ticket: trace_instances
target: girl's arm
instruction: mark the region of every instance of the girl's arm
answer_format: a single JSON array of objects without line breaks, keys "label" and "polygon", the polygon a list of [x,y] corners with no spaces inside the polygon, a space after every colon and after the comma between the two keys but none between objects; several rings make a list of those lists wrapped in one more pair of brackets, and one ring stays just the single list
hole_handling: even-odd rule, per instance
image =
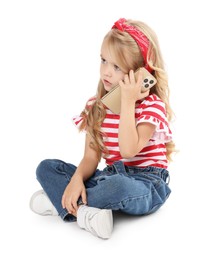
[{"label": "girl's arm", "polygon": [[129,76],[127,75],[125,76],[124,81],[120,81],[121,91],[121,107],[119,129],[119,143],[120,153],[123,158],[132,158],[137,154],[145,147],[149,140],[152,136],[155,130],[155,126],[149,123],[141,123],[136,128],[135,116],[134,118],[135,105],[136,101],[144,98],[149,95],[149,91],[141,94],[141,87],[142,77],[140,73],[136,83],[133,71],[130,71]]},{"label": "girl's arm", "polygon": [[98,161],[96,153],[90,146],[91,138],[89,135],[86,135],[85,148],[83,159],[81,161],[70,181],[66,188],[62,197],[62,206],[68,210],[68,212],[75,215],[78,208],[77,202],[80,197],[81,197],[83,203],[86,204],[87,202],[85,184],[84,186],[84,181],[86,180],[93,175],[98,165]]},{"label": "girl's arm", "polygon": [[91,136],[87,134],[86,136],[85,143],[84,155],[75,173],[75,175],[77,175],[82,178],[83,181],[87,180],[87,179],[93,175],[97,167],[99,162],[97,156],[96,151],[94,151],[90,146],[90,142],[91,144],[92,140]]},{"label": "girl's arm", "polygon": [[119,128],[119,143],[120,153],[123,158],[131,158],[138,154],[146,145],[153,134],[155,130],[155,125],[153,125],[149,123],[140,123],[136,128],[136,124],[134,116],[134,107],[136,107],[131,105],[132,104],[127,104],[127,105],[122,102],[120,121]]}]

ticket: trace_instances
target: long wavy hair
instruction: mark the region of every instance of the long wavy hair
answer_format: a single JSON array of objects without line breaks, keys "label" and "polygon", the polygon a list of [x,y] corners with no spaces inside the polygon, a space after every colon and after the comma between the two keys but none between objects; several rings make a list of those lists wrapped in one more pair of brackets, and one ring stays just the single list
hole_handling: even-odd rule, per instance
[{"label": "long wavy hair", "polygon": [[[157,80],[156,85],[150,90],[150,94],[156,94],[165,104],[168,121],[171,121],[173,114],[169,101],[169,91],[167,75],[164,68],[164,64],[158,41],[157,37],[153,30],[143,22],[131,20],[127,20],[127,24],[134,26],[144,33],[149,40],[150,44],[147,57],[147,61],[149,65],[153,70],[152,74],[154,75]],[[106,44],[106,46],[117,62],[117,64],[126,74],[132,69],[134,71],[145,65],[140,49],[134,39],[126,32],[119,31],[118,29],[111,29],[106,35],[103,40],[103,44]],[[95,101],[92,106],[86,108],[81,114],[83,117],[83,121],[81,125],[80,130],[87,128],[87,132],[89,133],[93,141],[89,144],[97,153],[98,158],[100,161],[102,153],[107,154],[108,152],[103,142],[104,132],[101,131],[101,126],[106,114],[105,109],[100,99],[107,93],[100,78],[98,85]],[[166,143],[166,151],[167,159],[171,162],[171,154],[175,151],[175,146],[173,141]]]}]

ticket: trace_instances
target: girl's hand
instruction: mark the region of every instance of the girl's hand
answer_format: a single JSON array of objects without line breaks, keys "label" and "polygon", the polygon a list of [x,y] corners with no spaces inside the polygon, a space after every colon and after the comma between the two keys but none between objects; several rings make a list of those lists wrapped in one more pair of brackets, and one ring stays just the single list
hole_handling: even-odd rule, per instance
[{"label": "girl's hand", "polygon": [[124,80],[120,80],[119,84],[121,88],[121,96],[122,100],[127,100],[130,102],[135,102],[138,100],[140,100],[148,96],[149,94],[149,90],[143,93],[141,92],[142,78],[142,74],[141,69],[138,73],[137,82],[135,78],[134,72],[132,69],[127,76],[127,73],[124,77]]},{"label": "girl's hand", "polygon": [[62,207],[67,209],[70,214],[76,215],[78,208],[77,202],[80,197],[81,197],[83,203],[86,204],[87,202],[86,195],[86,191],[84,183],[82,177],[76,174],[74,174],[70,182],[66,188],[62,197]]}]

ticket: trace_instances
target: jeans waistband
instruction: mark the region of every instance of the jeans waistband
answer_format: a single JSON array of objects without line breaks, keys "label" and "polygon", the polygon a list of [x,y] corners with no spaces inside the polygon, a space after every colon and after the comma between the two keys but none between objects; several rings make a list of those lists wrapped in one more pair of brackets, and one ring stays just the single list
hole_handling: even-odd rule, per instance
[{"label": "jeans waistband", "polygon": [[121,161],[117,161],[112,164],[113,165],[108,166],[109,169],[110,167],[114,169],[116,173],[128,175],[128,173],[134,173],[139,174],[137,173],[153,174],[158,176],[164,180],[167,184],[169,184],[170,178],[168,170],[165,170],[167,169],[151,166],[145,167],[145,168],[133,166],[127,166]]}]

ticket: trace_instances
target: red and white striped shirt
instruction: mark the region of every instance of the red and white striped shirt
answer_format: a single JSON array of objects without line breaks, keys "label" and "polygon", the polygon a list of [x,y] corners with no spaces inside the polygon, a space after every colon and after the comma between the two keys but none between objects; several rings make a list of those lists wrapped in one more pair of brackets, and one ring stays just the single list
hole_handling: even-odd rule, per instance
[{"label": "red and white striped shirt", "polygon": [[[161,99],[157,95],[153,94],[145,98],[143,101],[139,101],[136,103],[135,114],[136,126],[140,123],[145,122],[150,123],[156,126],[155,132],[152,137],[147,144],[135,157],[127,159],[121,157],[119,147],[118,139],[118,135],[120,115],[115,114],[108,109],[106,109],[106,115],[104,120],[102,124],[102,131],[106,134],[103,138],[104,144],[108,150],[109,154],[107,156],[103,155],[103,157],[106,161],[106,164],[110,165],[117,161],[123,161],[125,165],[130,166],[146,167],[151,166],[166,168],[168,167],[168,161],[166,157],[166,152],[165,143],[172,140],[172,133],[169,127],[168,121],[166,115],[165,105]],[[81,116],[77,116],[72,119],[77,127],[81,125],[82,118]],[[95,100],[95,96],[94,98],[89,99],[86,105],[87,108],[93,104]]]}]

